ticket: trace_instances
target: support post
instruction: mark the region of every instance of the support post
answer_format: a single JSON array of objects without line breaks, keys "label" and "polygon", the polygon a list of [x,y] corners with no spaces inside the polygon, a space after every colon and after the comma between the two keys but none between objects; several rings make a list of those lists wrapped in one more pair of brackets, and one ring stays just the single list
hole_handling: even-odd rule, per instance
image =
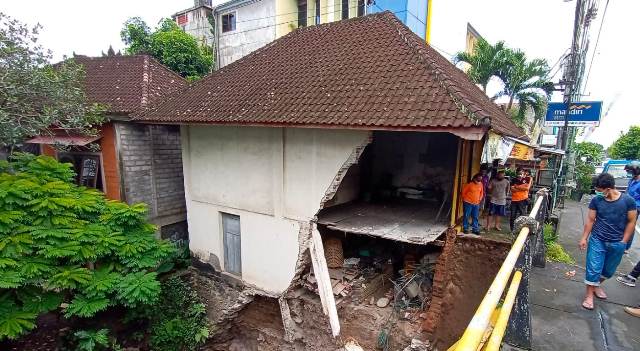
[{"label": "support post", "polygon": [[530,273],[532,261],[532,240],[535,236],[529,236],[526,241],[523,249],[516,263],[515,267],[522,272],[522,276],[517,295],[510,318],[505,337],[504,342],[510,345],[524,349],[530,350],[532,337],[531,322],[529,284]]}]

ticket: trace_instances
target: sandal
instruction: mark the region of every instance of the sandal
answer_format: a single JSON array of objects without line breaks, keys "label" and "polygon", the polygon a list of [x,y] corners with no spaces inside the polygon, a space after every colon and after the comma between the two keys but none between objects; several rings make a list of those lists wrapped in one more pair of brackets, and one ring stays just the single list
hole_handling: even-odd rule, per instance
[{"label": "sandal", "polygon": [[584,302],[583,300],[582,307],[585,309],[592,311],[594,309],[594,305],[593,302],[589,303],[585,300]]},{"label": "sandal", "polygon": [[600,295],[597,289],[594,292],[595,297],[599,298],[597,299],[606,300],[608,298],[607,294],[602,290],[600,290]]}]

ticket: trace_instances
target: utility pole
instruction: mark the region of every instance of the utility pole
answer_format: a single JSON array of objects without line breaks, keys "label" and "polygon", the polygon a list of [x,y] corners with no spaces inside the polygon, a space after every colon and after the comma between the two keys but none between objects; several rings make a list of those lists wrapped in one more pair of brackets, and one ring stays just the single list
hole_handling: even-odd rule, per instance
[{"label": "utility pole", "polygon": [[578,65],[580,61],[578,54],[579,50],[579,43],[581,23],[582,1],[584,0],[577,0],[576,5],[574,19],[574,24],[571,49],[567,57],[567,62],[565,69],[563,80],[565,85],[563,100],[567,107],[565,112],[564,121],[564,125],[561,129],[559,137],[557,141],[557,146],[566,152],[568,148],[569,144],[570,131],[569,126],[569,119],[574,92],[578,80],[577,76],[579,73]]}]

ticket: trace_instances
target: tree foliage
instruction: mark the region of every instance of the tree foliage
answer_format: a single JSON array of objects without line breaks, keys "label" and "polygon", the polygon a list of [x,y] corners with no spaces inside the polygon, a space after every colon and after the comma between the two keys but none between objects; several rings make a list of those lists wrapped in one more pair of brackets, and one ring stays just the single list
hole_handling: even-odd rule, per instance
[{"label": "tree foliage", "polygon": [[627,133],[623,134],[609,147],[608,151],[609,157],[616,159],[636,160],[640,159],[640,126],[632,126]]},{"label": "tree foliage", "polygon": [[67,60],[55,66],[50,65],[51,53],[42,48],[38,43],[39,26],[30,28],[16,20],[1,13],[0,15],[0,146],[13,147],[20,144],[28,137],[49,133],[52,126],[71,132],[92,135],[96,133],[95,127],[103,122],[104,107],[89,103],[82,88],[84,73],[82,67],[71,60]]},{"label": "tree foliage", "polygon": [[151,304],[157,301],[161,290],[155,269],[173,257],[175,250],[172,243],[155,239],[155,227],[145,221],[146,208],[143,204],[129,205],[115,201],[109,201],[98,191],[73,184],[74,172],[69,164],[62,164],[49,157],[15,153],[10,162],[2,161],[0,171],[0,339],[17,337],[33,328],[37,315],[65,306],[62,311],[66,317],[89,317],[114,305],[130,307]]},{"label": "tree foliage", "polygon": [[126,21],[121,32],[121,38],[127,46],[125,52],[130,55],[137,54],[148,54],[154,57],[160,62],[187,79],[198,79],[209,73],[213,64],[212,48],[200,45],[196,39],[179,28],[175,22],[169,19],[163,19],[154,31],[139,17],[134,17]]},{"label": "tree foliage", "polygon": [[576,143],[572,145],[573,150],[577,158],[582,161],[583,156],[586,160],[582,162],[585,162],[593,165],[597,165],[603,162],[604,156],[604,146],[600,144],[592,142],[584,142],[580,143]]},{"label": "tree foliage", "polygon": [[571,146],[576,156],[576,162],[575,169],[577,185],[578,190],[587,193],[591,191],[592,182],[595,171],[595,166],[601,163],[604,158],[604,148],[601,144],[590,142],[584,142],[580,143],[576,143]]},{"label": "tree foliage", "polygon": [[[548,101],[553,90],[553,84],[550,80],[549,75],[550,69],[545,59],[528,60],[524,52],[507,47],[502,41],[492,45],[483,39],[479,39],[472,53],[460,52],[454,58],[455,63],[464,62],[470,65],[467,74],[473,82],[480,85],[486,94],[487,84],[493,78],[499,78],[503,85],[502,91],[490,98],[494,100],[504,96],[508,97],[506,110],[510,112],[515,122],[519,124],[523,123],[528,110],[532,110],[537,121],[545,114]],[[518,102],[518,108],[512,112],[514,102]]]},{"label": "tree foliage", "polygon": [[498,76],[498,72],[504,65],[508,51],[503,41],[497,42],[494,46],[483,39],[479,39],[476,44],[472,53],[464,52],[457,53],[454,58],[454,63],[464,62],[470,65],[466,72],[470,79],[475,83],[481,86],[484,92],[487,93],[487,85],[491,79]]}]

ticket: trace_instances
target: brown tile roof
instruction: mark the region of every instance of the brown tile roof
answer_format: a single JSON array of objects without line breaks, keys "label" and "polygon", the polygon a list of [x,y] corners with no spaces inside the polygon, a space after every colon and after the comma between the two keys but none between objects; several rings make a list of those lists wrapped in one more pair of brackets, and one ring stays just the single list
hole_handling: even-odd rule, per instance
[{"label": "brown tile roof", "polygon": [[94,57],[78,56],[74,60],[85,68],[85,91],[89,101],[108,105],[108,113],[117,114],[128,114],[139,110],[155,102],[160,98],[182,89],[188,85],[184,79],[161,64],[152,57],[145,55],[135,55],[131,56],[120,56]]},{"label": "brown tile roof", "polygon": [[496,105],[458,69],[413,33],[392,14],[387,12],[354,19],[299,29],[223,68],[134,118],[159,123],[192,123],[246,125],[278,125],[373,129],[424,130],[438,128],[477,127],[485,117],[491,119],[491,127],[499,133],[519,137],[524,134],[511,120],[507,114]]}]

